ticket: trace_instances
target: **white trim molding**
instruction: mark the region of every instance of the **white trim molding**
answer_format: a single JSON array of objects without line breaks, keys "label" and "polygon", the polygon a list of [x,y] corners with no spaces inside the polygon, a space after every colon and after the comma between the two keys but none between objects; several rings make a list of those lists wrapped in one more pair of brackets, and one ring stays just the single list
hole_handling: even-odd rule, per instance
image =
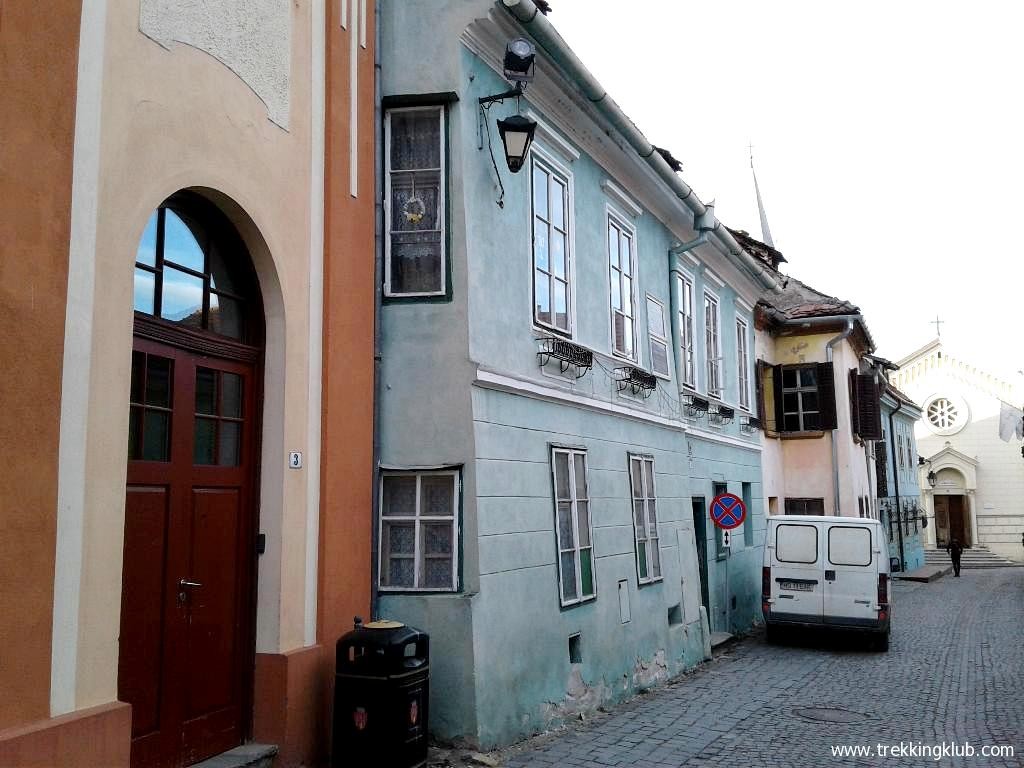
[{"label": "white trim molding", "polygon": [[758,443],[754,443],[724,434],[709,432],[697,426],[687,426],[687,434],[693,437],[720,444],[746,449],[758,453],[762,452],[762,445]]},{"label": "white trim molding", "polygon": [[703,271],[703,276],[718,288],[721,289],[725,287],[726,283],[713,272],[709,269],[706,266]]},{"label": "white trim molding", "polygon": [[747,301],[738,295],[734,297],[734,303],[735,307],[748,313],[752,315],[754,310],[753,306]]},{"label": "white trim molding", "polygon": [[534,140],[538,139],[551,150],[556,152],[569,162],[573,162],[579,159],[582,154],[577,150],[556,131],[532,110],[527,110],[526,115],[537,123]]},{"label": "white trim molding", "polygon": [[50,714],[53,718],[76,710],[80,604],[84,540],[88,419],[95,303],[96,253],[102,110],[102,86],[107,8],[106,0],[83,3],[81,17],[76,100],[69,255],[59,435],[56,540],[50,688]]},{"label": "white trim molding", "polygon": [[552,402],[565,404],[654,424],[685,433],[688,428],[681,421],[642,411],[628,406],[597,399],[546,385],[539,382],[498,373],[479,368],[474,382],[474,386],[522,395]]},{"label": "white trim molding", "polygon": [[322,372],[324,215],[325,203],[326,69],[326,0],[313,0],[311,11],[312,23],[312,53],[310,215],[309,297],[309,328],[308,433],[306,475],[306,510],[304,642],[307,647],[316,644],[317,617],[320,503],[320,483]]},{"label": "white trim molding", "polygon": [[605,178],[600,182],[600,186],[607,196],[624,209],[624,212],[633,218],[638,218],[643,214],[643,210],[626,192],[610,179]]}]

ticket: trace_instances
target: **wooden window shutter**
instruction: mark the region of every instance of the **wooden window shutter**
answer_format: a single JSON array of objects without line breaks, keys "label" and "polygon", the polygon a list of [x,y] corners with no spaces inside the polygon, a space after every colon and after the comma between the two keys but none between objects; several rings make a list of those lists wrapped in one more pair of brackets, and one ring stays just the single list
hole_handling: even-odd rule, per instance
[{"label": "wooden window shutter", "polygon": [[817,373],[819,408],[820,412],[819,421],[819,429],[824,430],[830,430],[838,428],[837,419],[834,374],[833,364],[830,362],[817,364]]},{"label": "wooden window shutter", "polygon": [[887,455],[888,445],[883,441],[879,441],[875,443],[875,453],[876,475],[877,497],[883,498],[888,496],[887,469]]},{"label": "wooden window shutter", "polygon": [[755,390],[757,415],[763,426],[767,428],[766,412],[765,405],[764,377],[766,368],[769,367],[763,360],[757,359],[755,366]]},{"label": "wooden window shutter", "polygon": [[874,376],[870,374],[857,374],[857,394],[859,433],[865,440],[883,440],[881,420],[881,413],[879,388],[875,385]]},{"label": "wooden window shutter", "polygon": [[783,400],[782,365],[777,365],[772,367],[773,398],[773,406],[774,428],[776,432],[781,432],[785,431],[785,426]]},{"label": "wooden window shutter", "polygon": [[862,435],[860,421],[860,415],[858,399],[858,371],[855,369],[850,369],[849,374],[849,388],[851,408],[851,429],[854,434]]}]

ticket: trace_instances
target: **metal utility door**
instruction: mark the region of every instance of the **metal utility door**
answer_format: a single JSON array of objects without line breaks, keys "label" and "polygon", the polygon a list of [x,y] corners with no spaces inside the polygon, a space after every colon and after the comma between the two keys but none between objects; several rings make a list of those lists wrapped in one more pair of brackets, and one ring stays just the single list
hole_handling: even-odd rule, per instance
[{"label": "metal utility door", "polygon": [[771,554],[771,586],[772,612],[779,618],[814,623],[820,623],[823,615],[825,586],[824,582],[823,549],[819,526],[813,523],[795,523],[780,523],[769,529],[766,544]]},{"label": "metal utility door", "polygon": [[877,532],[868,526],[842,525],[829,525],[826,532],[825,553],[825,623],[853,623],[877,620],[878,612],[877,594],[880,552],[874,550],[882,545],[877,539]]},{"label": "metal utility door", "polygon": [[210,358],[137,338],[133,350],[129,452],[127,477],[118,697],[132,705],[132,766],[176,767],[191,764],[242,744],[249,719],[254,646],[252,612],[254,541],[255,382],[253,365]]}]

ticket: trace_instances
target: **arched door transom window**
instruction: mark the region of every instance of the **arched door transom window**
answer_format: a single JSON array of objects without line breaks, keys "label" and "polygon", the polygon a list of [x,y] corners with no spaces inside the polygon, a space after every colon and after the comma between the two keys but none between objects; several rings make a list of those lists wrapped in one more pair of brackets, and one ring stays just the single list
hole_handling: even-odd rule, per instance
[{"label": "arched door transom window", "polygon": [[250,316],[258,298],[245,247],[233,226],[221,213],[196,195],[182,193],[169,199],[154,212],[147,223],[137,251],[134,282],[134,310],[194,330],[210,332],[241,341],[252,341]]}]

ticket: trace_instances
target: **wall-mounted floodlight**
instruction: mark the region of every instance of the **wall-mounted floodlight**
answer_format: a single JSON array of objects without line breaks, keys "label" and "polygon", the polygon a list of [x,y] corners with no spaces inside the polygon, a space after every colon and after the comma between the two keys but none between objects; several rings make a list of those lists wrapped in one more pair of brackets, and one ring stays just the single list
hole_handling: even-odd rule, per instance
[{"label": "wall-mounted floodlight", "polygon": [[525,38],[516,38],[508,42],[504,57],[504,75],[507,80],[517,83],[533,81],[534,75],[536,50],[534,45]]}]

